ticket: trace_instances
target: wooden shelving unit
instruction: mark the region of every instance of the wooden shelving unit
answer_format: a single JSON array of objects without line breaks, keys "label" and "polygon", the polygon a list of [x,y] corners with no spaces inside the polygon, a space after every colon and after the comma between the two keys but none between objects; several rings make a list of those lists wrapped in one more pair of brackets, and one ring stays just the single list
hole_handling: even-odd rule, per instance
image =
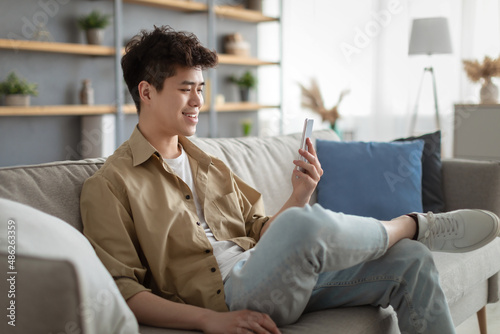
[{"label": "wooden shelving unit", "polygon": [[[249,102],[228,102],[230,103],[225,103],[221,105],[216,105],[214,109],[218,112],[236,112],[251,111],[255,110],[264,109],[279,108],[279,106],[266,105],[262,105],[257,103]],[[128,104],[123,106],[123,112],[126,114],[136,114],[136,106],[132,104]],[[201,113],[208,112],[209,106],[205,104],[200,111]]]},{"label": "wooden shelving unit", "polygon": [[220,17],[232,19],[242,21],[254,23],[270,22],[280,20],[277,18],[271,17],[264,15],[258,11],[241,8],[232,6],[226,6],[222,5],[220,6],[215,6],[214,10],[216,14]]},{"label": "wooden shelving unit", "polygon": [[50,106],[8,107],[4,106],[0,107],[0,116],[58,116],[71,115],[75,116],[82,115],[88,115],[111,114],[116,112],[116,107],[113,105],[96,105],[92,106],[84,105],[53,105]]},{"label": "wooden shelving unit", "polygon": [[[54,53],[74,55],[112,57],[117,55],[115,47],[72,43],[49,42],[7,39],[0,39],[0,50],[24,51]],[[0,116],[24,116],[85,115],[112,114],[117,112],[117,105],[97,105],[93,106],[81,105],[49,105],[45,106],[13,107],[0,106]],[[149,6],[187,13],[200,13],[209,14],[209,9],[207,3],[183,0],[122,0],[126,3],[144,6]],[[261,12],[227,5],[215,5],[212,12],[220,19],[227,19],[244,22],[255,23],[279,21],[279,18],[263,15]],[[255,66],[280,65],[280,62],[267,61],[252,57],[244,57],[218,53],[220,65]],[[271,108],[281,108],[277,106],[268,106],[249,102],[215,105],[214,112],[240,112]],[[121,107],[125,114],[136,114],[135,104],[125,104]],[[201,112],[209,112],[209,103],[202,108]],[[124,54],[124,47],[119,51]]]},{"label": "wooden shelving unit", "polygon": [[216,105],[214,109],[218,112],[235,112],[252,111],[262,109],[279,108],[279,106],[263,105],[257,103],[249,102],[231,102],[221,105]]},{"label": "wooden shelving unit", "polygon": [[[83,55],[106,56],[113,56],[115,53],[115,48],[107,46],[90,45],[71,43],[45,42],[34,41],[0,39],[0,49],[31,51],[40,52],[61,53]],[[278,65],[278,62],[272,62],[250,57],[243,57],[235,55],[225,54],[218,54],[220,64],[233,65],[246,65],[250,66],[273,65]],[[123,47],[121,50],[122,54],[126,51]]]},{"label": "wooden shelving unit", "polygon": [[[214,11],[220,17],[254,23],[278,21],[278,18],[271,17],[264,15],[259,11],[251,10],[232,6],[223,5],[219,6],[215,6]],[[157,7],[185,12],[207,12],[208,8],[206,4],[192,1],[172,0],[125,0],[123,2],[141,5]]]},{"label": "wooden shelving unit", "polygon": [[170,0],[124,0],[124,2],[141,5],[151,6],[164,8],[166,9],[179,11],[186,12],[205,12],[209,10],[206,4],[197,2],[190,1]]},{"label": "wooden shelving unit", "polygon": [[279,62],[273,62],[261,60],[257,58],[249,57],[245,57],[227,54],[218,54],[220,64],[231,65],[244,65],[251,66],[274,65],[279,65]]},{"label": "wooden shelving unit", "polygon": [[90,45],[71,43],[46,42],[22,40],[0,39],[0,49],[31,51],[58,53],[99,56],[113,56],[115,53],[115,48],[107,46]]}]

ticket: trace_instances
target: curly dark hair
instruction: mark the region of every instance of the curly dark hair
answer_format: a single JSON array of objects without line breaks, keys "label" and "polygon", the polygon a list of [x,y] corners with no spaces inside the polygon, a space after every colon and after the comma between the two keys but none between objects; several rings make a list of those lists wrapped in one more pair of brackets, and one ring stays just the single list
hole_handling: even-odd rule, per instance
[{"label": "curly dark hair", "polygon": [[203,46],[194,34],[186,32],[177,32],[169,26],[156,27],[151,31],[143,30],[128,42],[125,49],[125,54],[122,58],[121,63],[124,79],[135,103],[138,113],[140,113],[140,98],[138,90],[138,86],[141,81],[145,81],[149,83],[159,91],[163,90],[164,79],[174,76],[178,67],[197,67],[204,69],[215,67],[218,62],[217,54]]}]

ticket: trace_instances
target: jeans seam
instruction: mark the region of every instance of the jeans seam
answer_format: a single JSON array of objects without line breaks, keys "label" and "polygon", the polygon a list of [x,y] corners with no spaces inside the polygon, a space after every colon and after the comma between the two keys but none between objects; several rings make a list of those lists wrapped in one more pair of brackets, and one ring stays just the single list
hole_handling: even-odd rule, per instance
[{"label": "jeans seam", "polygon": [[400,283],[402,283],[404,280],[399,279],[393,276],[371,276],[373,277],[364,278],[351,281],[333,282],[314,287],[314,290],[318,290],[318,289],[330,287],[347,286],[352,286],[364,283],[367,283],[381,281],[394,281]]}]

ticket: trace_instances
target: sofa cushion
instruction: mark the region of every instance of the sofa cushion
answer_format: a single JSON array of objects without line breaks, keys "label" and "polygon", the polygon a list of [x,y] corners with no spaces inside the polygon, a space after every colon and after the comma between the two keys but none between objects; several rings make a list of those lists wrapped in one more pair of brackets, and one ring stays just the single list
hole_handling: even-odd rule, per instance
[{"label": "sofa cushion", "polygon": [[[360,334],[376,334],[380,333],[389,334],[399,334],[396,315],[391,306],[386,309],[368,306],[340,308],[314,312],[302,315],[296,323],[280,328],[281,333],[286,334],[320,334],[337,333]],[[177,334],[202,333],[197,331],[188,331],[165,329],[147,326],[140,326],[141,334]]]},{"label": "sofa cushion", "polygon": [[418,139],[422,139],[425,143],[422,156],[422,201],[424,213],[425,212],[431,211],[436,213],[444,211],[444,199],[442,183],[441,141],[441,131],[435,131],[437,132],[427,134],[417,137],[412,137],[397,139],[394,141],[412,141]]},{"label": "sofa cushion", "polygon": [[318,203],[324,207],[334,211],[363,216],[373,217],[382,220],[389,220],[400,215],[415,211],[422,212],[421,187],[421,180],[422,170],[421,157],[424,144],[422,140],[407,142],[339,142],[318,140],[317,145],[318,157],[325,172],[318,185]]},{"label": "sofa cushion", "polygon": [[[98,258],[94,250],[86,238],[78,231],[61,220],[23,204],[0,198],[0,245],[15,245],[15,255],[43,259],[68,261],[73,265],[76,273],[81,302],[77,310],[82,318],[82,323],[86,333],[138,333],[138,325],[135,317],[125,302],[111,276]],[[32,283],[42,290],[48,286],[36,276],[32,276]],[[16,263],[13,263],[9,271],[16,271]],[[8,251],[6,246],[0,252],[3,253]],[[19,268],[19,276],[23,275]],[[54,272],[56,277],[60,273]]]},{"label": "sofa cushion", "polygon": [[82,231],[82,224],[80,216],[79,201],[82,186],[84,181],[98,170],[104,162],[104,159],[91,159],[87,160],[55,162],[37,165],[0,168],[0,198],[10,199],[30,206],[61,219],[81,231]]},{"label": "sofa cushion", "polygon": [[477,250],[471,252],[456,254],[437,252],[433,253],[434,260],[439,270],[441,284],[447,300],[449,304],[456,304],[471,289],[480,283],[485,281],[500,271],[500,238],[496,238],[494,241]]}]

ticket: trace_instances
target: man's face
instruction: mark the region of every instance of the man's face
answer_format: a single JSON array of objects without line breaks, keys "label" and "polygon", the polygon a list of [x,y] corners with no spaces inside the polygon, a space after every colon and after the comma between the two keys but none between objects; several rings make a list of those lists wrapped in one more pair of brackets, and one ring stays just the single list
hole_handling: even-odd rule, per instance
[{"label": "man's face", "polygon": [[151,110],[153,116],[152,120],[156,123],[155,127],[161,132],[163,136],[173,136],[177,135],[190,136],[195,134],[198,121],[199,111],[203,104],[203,92],[204,82],[201,68],[183,68],[179,67],[174,76],[165,79],[162,91],[160,93],[152,87]]}]

